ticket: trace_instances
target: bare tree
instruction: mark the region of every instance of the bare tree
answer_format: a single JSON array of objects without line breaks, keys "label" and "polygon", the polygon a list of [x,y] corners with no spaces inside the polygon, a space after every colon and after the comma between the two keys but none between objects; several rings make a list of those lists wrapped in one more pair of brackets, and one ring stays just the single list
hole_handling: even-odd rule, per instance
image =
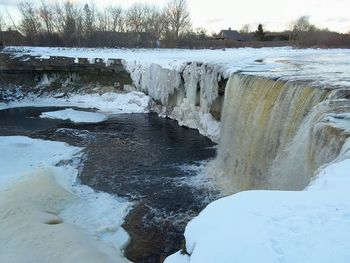
[{"label": "bare tree", "polygon": [[65,17],[64,10],[60,4],[58,3],[60,2],[56,2],[54,8],[53,15],[54,13],[53,20],[54,30],[60,34],[61,35],[63,35],[63,33],[65,25],[65,22],[64,15]]},{"label": "bare tree", "polygon": [[83,10],[83,28],[84,34],[86,38],[90,38],[92,35],[95,29],[96,18],[95,13],[95,7],[93,4],[89,6],[88,4],[85,4]]},{"label": "bare tree", "polygon": [[307,32],[314,31],[316,30],[316,26],[310,23],[309,20],[309,16],[301,16],[291,23],[291,30],[295,32]]},{"label": "bare tree", "polygon": [[310,23],[309,21],[309,17],[307,16],[302,16],[298,18],[290,24],[290,28],[293,33],[292,34],[291,39],[299,41],[304,37],[306,31],[307,32],[312,32],[317,30],[316,26]]},{"label": "bare tree", "polygon": [[123,32],[125,29],[125,22],[124,13],[123,9],[119,6],[112,6],[108,8],[107,8],[110,18],[110,30],[114,32]]},{"label": "bare tree", "polygon": [[53,12],[52,7],[46,4],[44,0],[42,0],[41,3],[41,5],[39,9],[39,16],[41,19],[45,27],[45,29],[48,34],[52,34],[53,32]]},{"label": "bare tree", "polygon": [[33,4],[34,3],[28,2],[21,2],[19,5],[19,10],[21,14],[22,18],[20,24],[21,31],[25,34],[28,40],[32,43],[36,40],[37,40],[42,27],[39,16],[38,15],[38,11]]},{"label": "bare tree", "polygon": [[109,31],[110,22],[109,15],[106,9],[100,10],[102,11],[97,12],[97,27],[99,31],[105,31],[103,32]]},{"label": "bare tree", "polygon": [[242,25],[241,29],[239,31],[240,33],[247,34],[251,32],[251,28],[250,24],[245,24],[243,25]]},{"label": "bare tree", "polygon": [[4,31],[6,27],[6,25],[4,17],[0,11],[0,31]]},{"label": "bare tree", "polygon": [[127,10],[126,17],[126,23],[128,30],[132,31],[133,32],[140,32],[144,31],[145,27],[145,15],[147,12],[148,6],[145,5],[140,3],[137,3],[133,5]]},{"label": "bare tree", "polygon": [[83,38],[84,23],[83,18],[83,13],[81,8],[77,8],[76,7],[74,15],[75,13],[76,29],[77,45],[80,46],[81,46]]},{"label": "bare tree", "polygon": [[[11,22],[14,29],[18,31],[19,30],[15,20],[13,18],[11,14],[7,9],[6,12],[8,18],[9,18]],[[8,28],[11,30],[11,27]]]},{"label": "bare tree", "polygon": [[172,37],[177,41],[179,40],[181,34],[185,32],[186,30],[190,28],[190,16],[189,12],[187,8],[187,4],[186,0],[171,0],[173,1],[169,2],[165,10],[167,22],[169,27],[169,31]]},{"label": "bare tree", "polygon": [[166,18],[163,12],[162,12],[155,6],[149,6],[145,11],[145,24],[144,22],[145,31],[149,33],[154,37],[158,39],[160,39],[164,32],[165,32],[166,22]]}]

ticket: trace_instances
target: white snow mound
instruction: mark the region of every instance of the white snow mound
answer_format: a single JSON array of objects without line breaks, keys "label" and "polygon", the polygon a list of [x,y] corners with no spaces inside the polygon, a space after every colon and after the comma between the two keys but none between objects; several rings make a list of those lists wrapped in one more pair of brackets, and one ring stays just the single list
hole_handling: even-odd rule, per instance
[{"label": "white snow mound", "polygon": [[97,192],[86,186],[77,183],[78,170],[75,161],[81,157],[81,148],[73,147],[61,142],[48,141],[19,136],[0,136],[0,208],[1,212],[0,219],[0,262],[6,263],[29,262],[56,263],[85,262],[128,262],[122,255],[121,250],[128,241],[128,236],[121,226],[126,215],[130,208],[130,203],[120,198],[105,193]]},{"label": "white snow mound", "polygon": [[216,201],[210,204],[195,218],[187,225],[185,233],[187,251],[190,255],[183,255],[179,252],[167,258],[165,263],[182,263],[186,262],[197,263],[211,263],[218,262],[222,263],[243,262],[306,262],[310,263],[331,262],[349,262],[350,256],[350,205],[350,160],[347,159],[330,165],[322,170],[314,182],[304,191],[245,191]]}]

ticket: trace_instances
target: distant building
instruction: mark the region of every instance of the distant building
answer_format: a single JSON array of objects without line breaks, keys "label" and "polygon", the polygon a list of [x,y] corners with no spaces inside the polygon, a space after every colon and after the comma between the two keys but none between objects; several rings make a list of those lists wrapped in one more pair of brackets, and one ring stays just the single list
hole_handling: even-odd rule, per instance
[{"label": "distant building", "polygon": [[241,34],[237,31],[235,30],[231,30],[231,28],[227,29],[229,30],[221,30],[217,36],[216,39],[226,40],[243,41],[244,41],[244,39]]},{"label": "distant building", "polygon": [[25,37],[19,32],[15,30],[11,30],[7,31],[0,31],[0,43],[3,43],[3,45],[15,45],[19,46],[21,45],[25,45]]}]

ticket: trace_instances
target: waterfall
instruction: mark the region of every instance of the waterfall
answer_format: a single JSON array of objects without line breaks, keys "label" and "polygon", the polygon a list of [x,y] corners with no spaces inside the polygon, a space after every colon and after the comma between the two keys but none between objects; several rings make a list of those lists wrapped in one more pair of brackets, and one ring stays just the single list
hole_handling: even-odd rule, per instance
[{"label": "waterfall", "polygon": [[217,182],[230,193],[251,189],[301,190],[307,186],[313,176],[320,167],[332,161],[337,157],[349,135],[341,121],[350,117],[343,114],[350,111],[349,102],[349,91],[340,87],[316,87],[304,82],[275,80],[263,77],[239,74],[232,75],[224,88],[226,81],[219,66],[193,62],[176,69],[163,67],[155,64],[145,65],[138,63],[130,63],[125,65],[133,80],[134,88],[145,92],[155,100],[160,109],[156,111],[163,115],[177,120],[179,124],[196,129],[204,135],[219,143],[217,159],[208,165],[208,173],[214,175]]},{"label": "waterfall", "polygon": [[220,140],[217,159],[212,164],[219,182],[230,192],[235,192],[250,189],[263,189],[298,190],[303,189],[320,166],[329,162],[336,158],[349,134],[338,124],[337,119],[343,119],[338,115],[349,110],[348,100],[336,99],[335,91],[330,89],[311,87],[304,83],[298,83],[279,81],[253,76],[240,75],[236,74],[229,79],[226,88],[222,117]]}]

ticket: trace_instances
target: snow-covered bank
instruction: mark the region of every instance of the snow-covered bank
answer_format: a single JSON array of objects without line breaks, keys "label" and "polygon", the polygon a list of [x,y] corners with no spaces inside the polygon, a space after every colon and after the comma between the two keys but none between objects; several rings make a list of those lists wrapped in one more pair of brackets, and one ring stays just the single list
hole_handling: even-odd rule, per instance
[{"label": "snow-covered bank", "polygon": [[101,113],[92,112],[80,111],[69,108],[68,109],[56,111],[47,112],[43,112],[40,116],[42,118],[49,118],[56,119],[69,120],[76,123],[96,123],[101,122],[107,119],[107,116]]},{"label": "snow-covered bank", "polygon": [[128,241],[128,235],[120,226],[130,207],[130,203],[122,199],[103,193],[99,193],[86,186],[77,183],[77,162],[79,161],[81,148],[69,146],[64,143],[40,140],[19,136],[0,137],[0,187],[1,191],[0,206],[2,212],[0,218],[0,262],[22,262],[128,262],[122,255],[121,250]]},{"label": "snow-covered bank", "polygon": [[336,262],[348,262],[350,258],[350,238],[348,234],[350,230],[350,159],[349,150],[345,145],[340,159],[321,170],[316,178],[306,190],[297,192],[293,191],[245,191],[213,202],[188,224],[185,231],[186,249],[189,255],[178,253],[168,257],[165,263],[183,263],[187,262],[196,263],[211,263],[218,262],[222,263],[243,262]]}]

